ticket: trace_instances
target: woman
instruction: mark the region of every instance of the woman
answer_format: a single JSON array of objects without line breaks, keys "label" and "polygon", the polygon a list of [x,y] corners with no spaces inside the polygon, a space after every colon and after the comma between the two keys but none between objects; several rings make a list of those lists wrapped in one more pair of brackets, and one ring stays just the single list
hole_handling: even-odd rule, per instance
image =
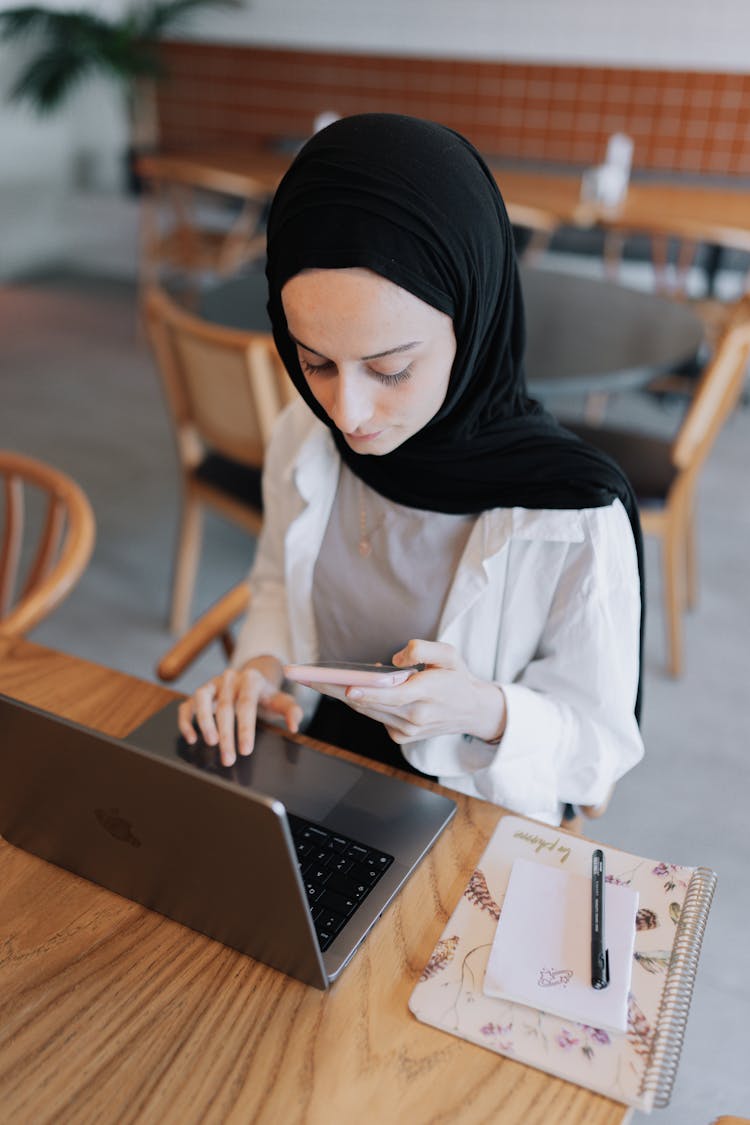
[{"label": "woman", "polygon": [[[269,309],[276,345],[301,398],[279,421],[268,452],[264,478],[264,527],[251,577],[253,598],[231,669],[203,687],[181,708],[180,729],[193,742],[193,718],[227,765],[235,759],[235,716],[240,754],[252,750],[256,712],[349,749],[439,778],[443,784],[556,824],[565,803],[597,804],[644,752],[638,729],[641,617],[640,530],[630,486],[612,463],[571,436],[526,395],[523,370],[524,320],[511,228],[495,180],[469,142],[442,126],[401,116],[374,114],[342,119],[316,135],[302,150],[277,190],[268,222]],[[332,699],[283,682],[283,664],[329,659],[426,665],[400,688],[347,689]]]}]

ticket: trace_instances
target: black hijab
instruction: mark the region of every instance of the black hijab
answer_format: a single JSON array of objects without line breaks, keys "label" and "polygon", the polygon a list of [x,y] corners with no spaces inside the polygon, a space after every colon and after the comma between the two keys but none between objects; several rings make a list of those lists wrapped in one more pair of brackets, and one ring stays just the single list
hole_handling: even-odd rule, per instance
[{"label": "black hijab", "polygon": [[[644,606],[642,542],[636,501],[627,478],[614,462],[561,427],[526,391],[523,363],[525,322],[511,227],[497,183],[478,152],[466,139],[439,124],[399,115],[367,114],[341,119],[315,135],[301,150],[277,189],[269,214],[267,270],[270,316],[276,345],[295,386],[312,410],[331,430],[342,459],[359,478],[389,500],[424,510],[467,514],[497,507],[576,509],[605,506],[620,498],[631,521],[641,577],[641,644]],[[306,268],[340,268],[365,267],[388,279],[453,318],[457,349],[444,404],[429,423],[392,452],[379,456],[355,454],[310,392],[288,332],[280,295],[285,282]],[[640,684],[635,713],[640,716]]]}]

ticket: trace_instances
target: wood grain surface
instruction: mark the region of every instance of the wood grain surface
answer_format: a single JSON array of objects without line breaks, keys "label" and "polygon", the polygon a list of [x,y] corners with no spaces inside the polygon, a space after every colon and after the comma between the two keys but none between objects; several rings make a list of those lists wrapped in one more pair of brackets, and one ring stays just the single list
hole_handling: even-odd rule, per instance
[{"label": "wood grain surface", "polygon": [[[407,1009],[408,998],[502,811],[492,805],[459,796],[459,813],[328,993],[316,991],[182,926],[0,841],[0,1121],[5,1125],[168,1123],[250,1123],[325,1125],[344,1123],[473,1123],[494,1121],[509,1125],[613,1125],[630,1117],[626,1107],[419,1023]],[[124,735],[174,696],[163,688],[22,641],[0,646],[0,691],[116,736]]]}]

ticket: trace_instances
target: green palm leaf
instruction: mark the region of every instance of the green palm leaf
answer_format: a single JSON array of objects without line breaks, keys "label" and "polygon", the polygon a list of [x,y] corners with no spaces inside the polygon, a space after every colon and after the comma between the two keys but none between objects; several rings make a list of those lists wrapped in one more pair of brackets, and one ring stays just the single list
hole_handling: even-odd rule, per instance
[{"label": "green palm leaf", "polygon": [[138,24],[138,32],[144,39],[159,39],[165,32],[180,30],[196,11],[208,8],[237,8],[242,6],[242,0],[161,0],[157,1],[137,10],[134,14]]},{"label": "green palm leaf", "polygon": [[166,31],[180,26],[200,8],[239,7],[243,0],[156,0],[137,6],[117,20],[108,21],[84,10],[54,11],[38,5],[25,5],[0,12],[0,37],[6,40],[38,40],[41,46],[39,52],[22,71],[10,92],[11,99],[27,101],[43,114],[53,110],[80,82],[96,73],[104,73],[127,84],[134,78],[159,76],[163,71],[155,44]]},{"label": "green palm leaf", "polygon": [[77,38],[86,37],[93,41],[109,30],[111,25],[100,17],[85,11],[58,12],[38,5],[28,5],[0,11],[0,30],[5,39],[17,39],[35,34],[48,39],[52,43],[63,42],[70,36]]},{"label": "green palm leaf", "polygon": [[30,102],[42,113],[46,113],[54,109],[96,66],[90,58],[80,57],[75,51],[62,48],[45,52],[30,63],[23,71],[11,89],[10,94],[11,99]]}]

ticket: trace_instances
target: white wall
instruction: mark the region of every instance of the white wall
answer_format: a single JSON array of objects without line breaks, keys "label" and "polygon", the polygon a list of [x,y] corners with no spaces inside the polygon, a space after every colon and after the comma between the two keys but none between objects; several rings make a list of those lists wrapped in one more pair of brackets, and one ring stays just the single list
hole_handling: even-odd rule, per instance
[{"label": "white wall", "polygon": [[216,41],[412,54],[558,62],[602,63],[649,67],[747,71],[750,66],[750,0],[464,0],[246,0],[242,11],[204,13],[194,21],[192,35]]},{"label": "white wall", "polygon": [[24,48],[4,43],[0,45],[0,278],[66,256],[73,236],[67,218],[71,194],[85,182],[89,188],[119,193],[122,183],[121,160],[127,129],[119,92],[105,81],[94,81],[73,94],[68,102],[52,114],[42,117],[26,106],[8,102],[8,94],[27,56]]},{"label": "white wall", "polygon": [[49,172],[56,165],[60,165],[60,178],[66,178],[66,130],[61,128],[58,119],[40,120],[31,111],[7,104],[6,98],[19,70],[20,60],[17,53],[9,45],[0,44],[0,134],[2,141],[0,148],[0,176],[3,181],[17,182]]}]

